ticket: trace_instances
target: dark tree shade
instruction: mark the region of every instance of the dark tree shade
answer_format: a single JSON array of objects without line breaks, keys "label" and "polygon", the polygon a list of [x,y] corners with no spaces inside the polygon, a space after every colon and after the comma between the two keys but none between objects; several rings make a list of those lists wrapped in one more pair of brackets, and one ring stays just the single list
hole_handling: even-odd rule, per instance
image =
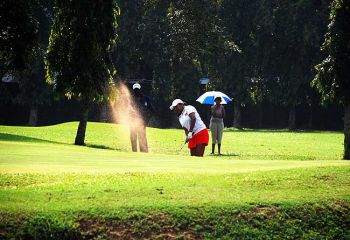
[{"label": "dark tree shade", "polygon": [[25,67],[23,71],[17,71],[17,78],[19,85],[19,91],[17,95],[13,100],[17,104],[31,108],[29,116],[28,125],[32,126],[36,126],[38,123],[39,110],[41,106],[47,105],[51,103],[51,90],[45,79],[44,56],[48,45],[48,41],[50,32],[50,28],[52,21],[53,0],[37,0],[32,2],[32,6],[33,16],[37,23],[37,30],[35,46],[32,49],[25,62]]},{"label": "dark tree shade", "polygon": [[47,78],[48,82],[54,85],[54,89],[57,94],[61,96],[65,96],[69,98],[74,97],[81,101],[82,105],[82,117],[79,125],[75,143],[79,145],[84,145],[87,116],[89,105],[93,102],[102,101],[104,92],[111,81],[115,70],[110,60],[110,50],[115,46],[117,23],[117,18],[119,11],[117,4],[115,0],[102,1],[92,0],[60,0],[56,2],[55,17],[50,37],[46,60]]},{"label": "dark tree shade", "polygon": [[17,103],[23,106],[26,106],[30,108],[30,114],[29,118],[28,125],[32,126],[36,126],[38,122],[38,107],[45,105],[49,105],[51,102],[51,94],[52,92],[49,86],[45,80],[45,74],[44,63],[43,50],[38,47],[38,48],[32,51],[32,53],[28,59],[25,70],[18,73],[19,92],[18,92],[17,96],[13,99],[15,103]]},{"label": "dark tree shade", "polygon": [[317,73],[314,79],[313,84],[320,92],[324,101],[331,101],[345,105],[344,130],[345,135],[344,146],[344,159],[350,159],[350,23],[350,0],[334,0],[331,5],[330,22],[328,26],[328,31],[325,36],[325,40],[322,47],[322,51],[326,53],[326,58],[319,64],[315,67]]},{"label": "dark tree shade", "polygon": [[0,77],[7,72],[16,69],[24,69],[26,58],[36,42],[37,23],[32,14],[32,0],[2,0],[0,3],[0,70],[1,68]]}]

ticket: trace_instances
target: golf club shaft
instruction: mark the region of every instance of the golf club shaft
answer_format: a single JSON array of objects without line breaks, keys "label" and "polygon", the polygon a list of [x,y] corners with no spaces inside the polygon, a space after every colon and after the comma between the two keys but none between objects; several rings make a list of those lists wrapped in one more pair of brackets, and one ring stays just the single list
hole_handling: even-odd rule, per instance
[{"label": "golf club shaft", "polygon": [[185,144],[183,144],[178,152],[179,154],[183,148],[186,144],[186,140],[184,143]]}]

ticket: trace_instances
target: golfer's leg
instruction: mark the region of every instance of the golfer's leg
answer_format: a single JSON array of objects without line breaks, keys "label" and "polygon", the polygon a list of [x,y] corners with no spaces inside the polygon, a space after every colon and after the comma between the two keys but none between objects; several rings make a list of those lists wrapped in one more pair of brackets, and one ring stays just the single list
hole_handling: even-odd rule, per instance
[{"label": "golfer's leg", "polygon": [[197,150],[197,148],[191,148],[190,150],[191,156],[196,156]]},{"label": "golfer's leg", "polygon": [[141,127],[140,128],[139,135],[139,139],[140,151],[143,152],[148,152],[148,146],[146,132],[146,128],[147,127],[143,126]]},{"label": "golfer's leg", "polygon": [[130,138],[132,150],[133,152],[137,152],[137,133],[133,127],[130,127]]},{"label": "golfer's leg", "polygon": [[196,147],[196,155],[194,156],[203,157],[206,145],[204,144],[198,144]]}]

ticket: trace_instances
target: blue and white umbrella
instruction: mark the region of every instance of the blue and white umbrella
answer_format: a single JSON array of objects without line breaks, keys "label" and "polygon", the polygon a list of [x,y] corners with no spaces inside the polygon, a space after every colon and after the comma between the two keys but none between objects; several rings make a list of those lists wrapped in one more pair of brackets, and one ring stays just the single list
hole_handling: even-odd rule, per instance
[{"label": "blue and white umbrella", "polygon": [[200,104],[214,105],[215,101],[214,101],[216,97],[221,97],[222,101],[221,100],[221,104],[226,104],[232,101],[227,95],[221,92],[217,91],[208,91],[199,97],[196,101],[202,103]]}]

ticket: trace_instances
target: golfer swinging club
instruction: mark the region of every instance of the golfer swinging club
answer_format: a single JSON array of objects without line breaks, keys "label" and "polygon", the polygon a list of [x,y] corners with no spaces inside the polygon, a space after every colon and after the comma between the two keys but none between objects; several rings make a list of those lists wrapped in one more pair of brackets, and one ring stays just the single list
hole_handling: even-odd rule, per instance
[{"label": "golfer swinging club", "polygon": [[175,110],[177,114],[180,124],[184,128],[186,136],[186,142],[188,142],[188,147],[190,150],[191,156],[203,157],[204,152],[205,148],[208,144],[209,140],[209,136],[208,131],[205,125],[201,119],[197,111],[194,107],[189,105],[185,106],[184,102],[180,99],[175,99],[170,107],[170,110]]}]

